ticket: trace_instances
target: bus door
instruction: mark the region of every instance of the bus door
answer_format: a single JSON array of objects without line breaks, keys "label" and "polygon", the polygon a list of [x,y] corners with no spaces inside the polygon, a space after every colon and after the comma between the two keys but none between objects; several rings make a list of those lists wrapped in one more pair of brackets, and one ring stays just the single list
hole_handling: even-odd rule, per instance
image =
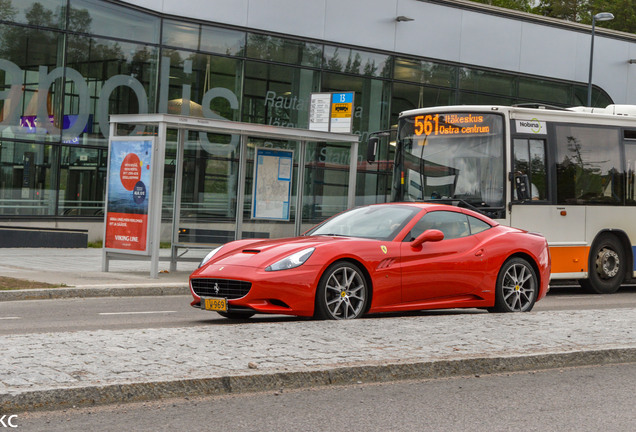
[{"label": "bus door", "polygon": [[573,205],[554,205],[548,185],[550,171],[547,166],[546,157],[546,140],[533,138],[513,138],[513,169],[510,176],[511,184],[510,225],[543,234],[548,240],[552,256],[552,273],[565,277],[569,274],[574,277],[579,276],[573,273],[587,272],[587,251],[585,235],[585,207]]}]

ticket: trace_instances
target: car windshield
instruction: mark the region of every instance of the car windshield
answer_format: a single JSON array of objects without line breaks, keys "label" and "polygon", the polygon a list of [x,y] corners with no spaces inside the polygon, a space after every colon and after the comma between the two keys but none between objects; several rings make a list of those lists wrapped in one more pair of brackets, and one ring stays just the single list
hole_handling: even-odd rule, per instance
[{"label": "car windshield", "polygon": [[306,235],[326,235],[356,237],[383,240],[392,240],[411,219],[418,213],[420,209],[411,206],[401,205],[383,205],[379,206],[370,206],[357,208],[340,214],[333,217],[306,233]]}]

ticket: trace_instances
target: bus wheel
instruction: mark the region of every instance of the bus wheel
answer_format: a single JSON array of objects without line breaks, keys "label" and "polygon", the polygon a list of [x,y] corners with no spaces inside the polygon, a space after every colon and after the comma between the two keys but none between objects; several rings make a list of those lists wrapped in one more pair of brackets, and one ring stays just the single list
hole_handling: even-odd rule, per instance
[{"label": "bus wheel", "polygon": [[607,294],[616,292],[619,288],[624,279],[625,253],[621,244],[616,236],[609,234],[602,234],[595,243],[590,255],[589,262],[588,278],[580,281],[581,286],[592,292],[600,294]]}]

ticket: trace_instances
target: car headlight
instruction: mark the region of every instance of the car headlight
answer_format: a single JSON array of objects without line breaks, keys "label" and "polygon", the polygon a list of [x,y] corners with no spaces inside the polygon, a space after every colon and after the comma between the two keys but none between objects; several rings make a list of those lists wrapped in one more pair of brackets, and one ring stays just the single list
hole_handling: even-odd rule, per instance
[{"label": "car headlight", "polygon": [[315,249],[316,248],[308,248],[295,253],[269,266],[264,270],[268,271],[276,271],[290,269],[295,268],[303,264],[311,256]]},{"label": "car headlight", "polygon": [[198,267],[200,268],[208,262],[223,246],[219,246],[207,254],[200,263]]}]

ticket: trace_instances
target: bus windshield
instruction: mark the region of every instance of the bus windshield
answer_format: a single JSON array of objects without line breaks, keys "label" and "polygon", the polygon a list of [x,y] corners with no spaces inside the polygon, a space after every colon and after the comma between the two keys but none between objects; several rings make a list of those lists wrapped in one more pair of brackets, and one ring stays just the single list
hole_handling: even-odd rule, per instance
[{"label": "bus windshield", "polygon": [[392,201],[460,200],[469,205],[479,208],[504,207],[504,141],[503,116],[498,114],[457,112],[458,113],[428,113],[402,117],[399,122],[392,192]]}]

